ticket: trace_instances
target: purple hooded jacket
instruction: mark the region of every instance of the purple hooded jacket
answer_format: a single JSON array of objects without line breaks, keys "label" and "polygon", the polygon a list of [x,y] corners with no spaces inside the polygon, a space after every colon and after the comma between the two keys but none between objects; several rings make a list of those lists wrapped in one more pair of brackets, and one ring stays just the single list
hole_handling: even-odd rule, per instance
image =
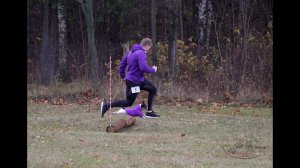
[{"label": "purple hooded jacket", "polygon": [[[140,44],[134,44],[131,48],[130,52],[127,53],[123,58],[120,64],[119,73],[122,79],[125,79],[130,81],[136,83],[140,83],[144,81],[144,73],[154,73],[155,71],[153,68],[148,66],[147,61],[146,53],[145,51]],[[128,66],[126,78],[125,78],[125,74],[126,66]]]}]

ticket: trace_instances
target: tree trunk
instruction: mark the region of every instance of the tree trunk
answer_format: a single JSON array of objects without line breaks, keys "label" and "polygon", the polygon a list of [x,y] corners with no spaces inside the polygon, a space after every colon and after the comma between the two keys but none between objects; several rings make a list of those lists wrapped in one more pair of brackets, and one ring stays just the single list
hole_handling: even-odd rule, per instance
[{"label": "tree trunk", "polygon": [[129,42],[125,42],[127,43],[121,43],[121,46],[123,50],[123,54],[122,57],[126,55],[125,54],[129,52]]},{"label": "tree trunk", "polygon": [[[79,10],[79,19],[81,35],[82,43],[82,53],[84,60],[84,64],[82,66],[84,70],[85,78],[86,80],[89,79],[89,72],[90,70],[88,65],[87,67],[87,65],[89,61],[88,54],[87,56],[85,45],[85,39],[83,31],[83,25],[82,21],[80,8],[78,8]],[[82,68],[81,69],[82,71]]]},{"label": "tree trunk", "polygon": [[[109,13],[106,10],[104,13],[103,19],[104,17],[103,33],[104,33],[103,37],[104,41],[104,45],[102,61],[104,62],[108,62],[109,60],[110,54],[111,56],[110,49],[110,38],[111,40],[110,33],[111,25],[110,21],[111,21]],[[109,0],[104,0],[104,9],[108,8],[109,4],[108,6],[109,1],[108,3]]]},{"label": "tree trunk", "polygon": [[209,53],[210,43],[210,34],[211,30],[212,14],[212,4],[211,0],[207,0],[207,16],[206,27],[205,44],[206,42],[205,47],[206,53]]},{"label": "tree trunk", "polygon": [[182,11],[182,0],[179,0],[178,4],[179,6],[178,5],[179,14],[180,28],[180,40],[183,41],[184,40],[183,33],[183,26]]},{"label": "tree trunk", "polygon": [[164,10],[163,15],[164,13],[164,19],[165,17],[164,22],[164,34],[163,38],[164,36],[163,41],[167,41],[168,39],[168,20],[169,16],[168,18],[169,13],[168,15],[169,10]]},{"label": "tree trunk", "polygon": [[169,56],[169,62],[170,78],[173,80],[176,73],[176,50],[177,32],[177,6],[175,2],[173,1],[169,1],[169,6],[168,4],[169,10],[169,20],[171,21],[169,25],[170,26],[169,33],[168,54]]},{"label": "tree trunk", "polygon": [[206,0],[200,0],[199,3],[198,17],[197,34],[197,44],[196,55],[199,59],[204,54],[203,52],[205,44],[204,39],[205,41],[205,33],[206,17],[205,11],[206,9]]},{"label": "tree trunk", "polygon": [[239,23],[239,27],[242,38],[242,41],[238,42],[242,44],[240,45],[241,49],[241,53],[239,57],[240,57],[240,64],[239,73],[237,81],[238,81],[238,86],[237,90],[239,90],[239,86],[240,88],[244,80],[245,75],[245,71],[248,54],[246,51],[248,47],[247,46],[246,37],[247,39],[247,29],[248,25],[247,20],[248,13],[247,9],[248,5],[248,1],[244,0],[240,0],[239,3],[239,17],[238,15]]},{"label": "tree trunk", "polygon": [[95,90],[96,88],[96,86],[99,81],[99,73],[98,71],[99,67],[98,60],[98,56],[95,43],[94,29],[94,25],[93,12],[92,0],[86,0],[86,3],[81,2],[83,1],[77,1],[81,3],[82,8],[85,15],[87,26],[88,47],[89,55],[91,60],[92,86]]},{"label": "tree trunk", "polygon": [[41,83],[45,85],[49,85],[54,80],[55,74],[55,70],[56,50],[56,43],[57,19],[56,12],[48,1],[44,2],[44,8],[43,25],[42,40],[40,56],[40,75]]},{"label": "tree trunk", "polygon": [[113,133],[118,132],[124,128],[129,127],[135,124],[136,120],[134,117],[130,117],[126,120],[122,119],[120,119],[110,125],[106,127],[106,132],[111,132]]},{"label": "tree trunk", "polygon": [[243,28],[244,15],[245,13],[244,7],[245,5],[243,4],[245,4],[244,0],[239,0],[238,3],[238,27],[241,32]]},{"label": "tree trunk", "polygon": [[156,4],[155,0],[151,0],[151,24],[152,40],[153,45],[152,50],[152,63],[153,65],[157,65],[157,61],[156,46]]},{"label": "tree trunk", "polygon": [[59,41],[58,39],[59,45],[59,53],[58,51],[59,57],[59,75],[63,82],[67,82],[68,80],[67,67],[67,60],[66,45],[66,40],[65,36],[66,32],[66,22],[65,18],[64,7],[62,3],[62,0],[58,0],[57,6],[58,18],[58,23]]}]

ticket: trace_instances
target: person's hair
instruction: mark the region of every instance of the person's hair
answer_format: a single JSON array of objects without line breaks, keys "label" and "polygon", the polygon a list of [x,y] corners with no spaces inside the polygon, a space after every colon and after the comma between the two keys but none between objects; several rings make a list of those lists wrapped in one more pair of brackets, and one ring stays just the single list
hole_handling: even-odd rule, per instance
[{"label": "person's hair", "polygon": [[145,38],[143,39],[142,39],[140,43],[142,46],[146,46],[147,45],[152,46],[152,42],[150,38]]}]

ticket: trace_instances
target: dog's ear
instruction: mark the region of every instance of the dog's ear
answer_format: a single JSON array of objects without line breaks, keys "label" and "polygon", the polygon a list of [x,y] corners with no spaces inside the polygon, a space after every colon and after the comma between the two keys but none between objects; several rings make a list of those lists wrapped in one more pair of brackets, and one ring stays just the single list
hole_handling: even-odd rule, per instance
[{"label": "dog's ear", "polygon": [[146,109],[147,107],[147,106],[144,101],[143,101],[141,105],[141,109],[142,108]]}]

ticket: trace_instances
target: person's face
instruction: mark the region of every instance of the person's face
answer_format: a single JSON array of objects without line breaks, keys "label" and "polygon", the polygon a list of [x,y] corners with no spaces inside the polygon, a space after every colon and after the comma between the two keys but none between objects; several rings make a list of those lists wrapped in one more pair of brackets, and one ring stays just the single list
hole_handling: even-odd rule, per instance
[{"label": "person's face", "polygon": [[153,45],[146,45],[145,50],[148,51],[152,46]]}]

